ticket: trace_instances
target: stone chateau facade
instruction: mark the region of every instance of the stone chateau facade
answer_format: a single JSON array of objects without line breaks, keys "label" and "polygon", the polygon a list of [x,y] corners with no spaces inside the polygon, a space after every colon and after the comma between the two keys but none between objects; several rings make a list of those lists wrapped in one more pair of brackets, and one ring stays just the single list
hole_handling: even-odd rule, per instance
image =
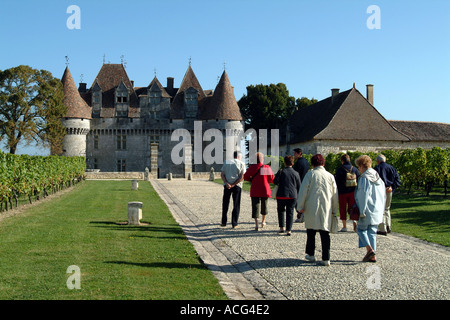
[{"label": "stone chateau facade", "polygon": [[[228,149],[239,149],[241,136],[244,132],[244,122],[227,74],[224,70],[215,90],[203,90],[191,66],[187,70],[179,88],[174,88],[174,78],[168,77],[165,88],[156,77],[145,87],[135,87],[122,64],[103,64],[90,88],[83,82],[77,87],[67,66],[62,79],[65,97],[64,102],[68,109],[66,117],[61,119],[67,130],[63,143],[63,156],[85,156],[88,170],[95,170],[121,177],[131,177],[136,174],[143,174],[147,167],[151,178],[164,178],[170,173],[175,177],[187,177],[189,173],[198,176],[213,169],[219,173],[223,160],[230,156]],[[294,148],[302,148],[305,154],[346,152],[350,151],[379,152],[389,148],[398,150],[418,148],[430,149],[434,147],[450,148],[450,124],[441,122],[400,121],[386,120],[374,106],[373,85],[366,85],[366,96],[362,95],[354,86],[350,89],[342,92],[338,89],[331,89],[331,96],[309,106],[295,111],[289,120],[281,126],[279,133],[279,155],[292,154]],[[214,148],[214,156],[219,158],[220,162],[207,162],[203,156],[198,159],[198,150],[211,153],[211,146],[218,135],[222,140],[221,148]],[[175,157],[183,161],[174,161],[172,153],[176,149]],[[181,129],[185,138],[177,134]],[[231,148],[227,147],[227,140],[231,141]],[[180,139],[172,141],[174,134]]]},{"label": "stone chateau facade", "polygon": [[[196,132],[201,128],[201,138],[208,129],[218,129],[224,136],[228,135],[239,146],[238,136],[243,130],[243,120],[227,74],[225,70],[214,90],[203,90],[190,64],[178,89],[174,87],[174,78],[168,77],[165,88],[156,77],[145,87],[135,87],[122,64],[103,64],[90,88],[84,83],[80,83],[78,89],[67,66],[62,79],[65,95],[64,102],[68,108],[67,116],[61,120],[68,130],[63,142],[63,156],[85,156],[88,169],[104,172],[144,172],[147,167],[152,177],[164,178],[169,172],[175,177],[186,177],[189,172],[209,172],[212,166],[216,172],[220,170],[221,164],[208,164],[204,161],[194,161],[194,152],[193,145]],[[181,143],[183,148],[176,156],[183,159],[182,164],[175,164],[172,160],[172,150]],[[172,142],[172,133],[181,128],[186,138]],[[223,141],[223,159],[225,159],[225,141]],[[202,149],[211,142],[202,142]]]}]

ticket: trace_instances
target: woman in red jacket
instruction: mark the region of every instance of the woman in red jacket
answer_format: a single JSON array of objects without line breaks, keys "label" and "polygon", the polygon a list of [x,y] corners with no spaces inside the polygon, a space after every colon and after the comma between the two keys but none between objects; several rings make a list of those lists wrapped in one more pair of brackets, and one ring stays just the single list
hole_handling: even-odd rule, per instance
[{"label": "woman in red jacket", "polygon": [[264,155],[258,152],[256,155],[257,163],[250,166],[244,175],[244,180],[251,182],[250,195],[252,203],[252,216],[255,220],[255,230],[258,231],[258,220],[261,213],[262,217],[262,222],[261,226],[262,228],[266,225],[267,206],[268,198],[270,197],[271,193],[270,183],[273,183],[274,175],[270,166],[268,165],[264,165]]}]

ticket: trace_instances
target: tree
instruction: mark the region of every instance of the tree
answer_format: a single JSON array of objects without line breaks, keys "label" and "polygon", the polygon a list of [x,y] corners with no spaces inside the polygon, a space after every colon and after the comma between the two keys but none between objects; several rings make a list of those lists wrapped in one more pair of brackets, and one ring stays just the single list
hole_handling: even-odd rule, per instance
[{"label": "tree", "polygon": [[290,96],[285,84],[281,83],[276,84],[264,85],[263,84],[247,86],[247,95],[245,95],[239,100],[238,104],[245,119],[246,128],[252,128],[256,130],[261,129],[272,129],[279,128],[281,124],[291,116],[295,109],[295,98]]},{"label": "tree", "polygon": [[301,97],[301,98],[296,99],[296,107],[300,109],[301,108],[303,108],[318,102],[318,100],[313,98],[311,99],[309,99],[305,97]]},{"label": "tree", "polygon": [[21,65],[0,72],[0,139],[6,139],[6,145],[9,149],[11,154],[15,154],[18,145],[20,141],[25,140],[28,144],[32,142],[48,144],[53,148],[57,147],[61,142],[65,133],[59,119],[63,117],[67,110],[63,103],[63,99],[64,95],[61,81],[53,77],[49,71],[34,69],[28,66]]}]

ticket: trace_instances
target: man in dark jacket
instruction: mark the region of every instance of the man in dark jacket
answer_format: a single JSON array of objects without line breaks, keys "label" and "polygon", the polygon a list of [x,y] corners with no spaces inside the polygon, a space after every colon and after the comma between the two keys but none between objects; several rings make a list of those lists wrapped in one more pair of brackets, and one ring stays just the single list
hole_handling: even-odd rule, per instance
[{"label": "man in dark jacket", "polygon": [[377,171],[383,181],[384,181],[386,189],[386,198],[385,211],[383,217],[383,221],[378,227],[378,234],[386,235],[391,232],[391,216],[390,209],[392,198],[393,193],[395,189],[399,187],[401,183],[400,178],[397,171],[393,166],[386,163],[386,157],[381,154],[377,156],[377,166],[375,166],[374,170]]},{"label": "man in dark jacket", "polygon": [[[355,174],[356,178],[355,183],[360,175],[360,173],[357,168],[351,165],[350,158],[347,154],[343,154],[340,159],[342,164],[343,165],[336,170],[335,179],[338,190],[339,202],[340,220],[342,221],[343,227],[340,231],[345,233],[347,230],[346,224],[347,218],[347,211],[349,214],[351,209],[355,203],[355,195],[356,183],[352,184],[347,178],[347,173]],[[354,231],[356,232],[356,222],[353,222]]]},{"label": "man in dark jacket", "polygon": [[[299,175],[302,182],[304,178],[309,169],[309,163],[302,155],[302,149],[298,148],[294,149],[294,158],[298,160],[294,163],[293,168]],[[302,222],[302,214],[298,212],[297,213],[297,218],[294,222]]]},{"label": "man in dark jacket", "polygon": [[298,172],[301,180],[302,182],[304,178],[309,169],[309,164],[307,160],[302,156],[302,149],[298,148],[297,148],[295,149],[294,150],[294,156],[297,160],[294,165],[293,168],[294,170]]}]

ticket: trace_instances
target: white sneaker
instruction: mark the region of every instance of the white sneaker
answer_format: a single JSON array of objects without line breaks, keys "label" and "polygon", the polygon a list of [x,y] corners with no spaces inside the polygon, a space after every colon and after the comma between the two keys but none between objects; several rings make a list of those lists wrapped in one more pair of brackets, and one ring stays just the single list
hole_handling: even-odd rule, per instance
[{"label": "white sneaker", "polygon": [[309,256],[311,255],[306,254],[305,259],[311,262],[315,262],[316,260],[314,256]]},{"label": "white sneaker", "polygon": [[343,228],[338,232],[347,232],[347,228]]},{"label": "white sneaker", "polygon": [[330,266],[330,261],[328,260],[323,260],[325,261],[320,261],[319,264],[323,266]]}]

